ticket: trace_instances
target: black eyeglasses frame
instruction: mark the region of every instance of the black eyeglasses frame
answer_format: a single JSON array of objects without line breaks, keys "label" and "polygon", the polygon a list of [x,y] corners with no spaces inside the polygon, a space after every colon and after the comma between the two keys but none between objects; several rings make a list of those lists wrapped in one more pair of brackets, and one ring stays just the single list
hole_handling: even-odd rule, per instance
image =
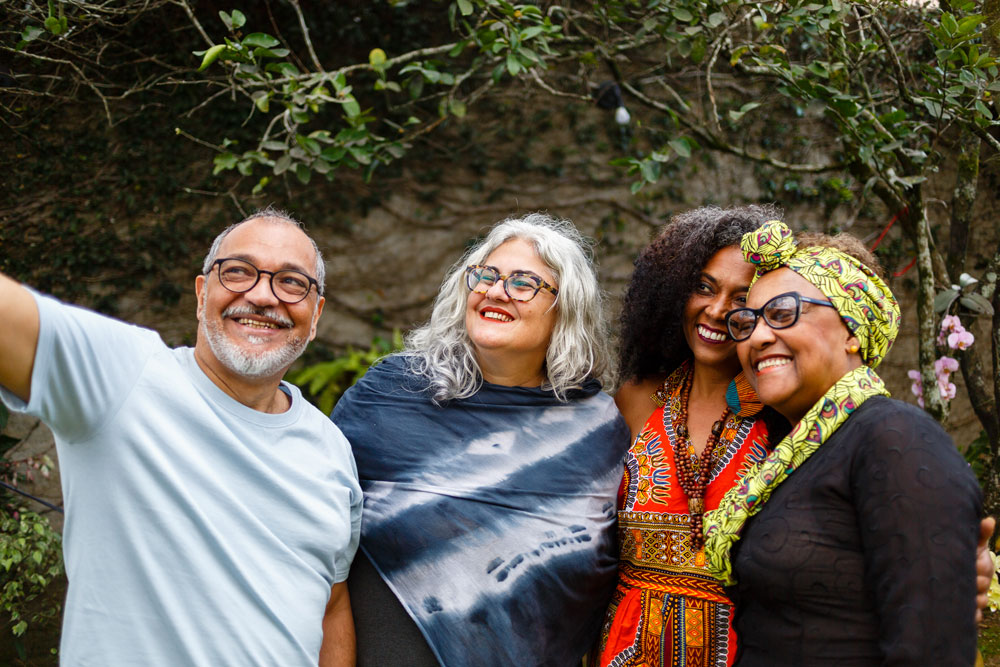
[{"label": "black eyeglasses frame", "polygon": [[[725,320],[727,332],[732,340],[736,342],[741,342],[748,339],[754,332],[761,319],[773,330],[787,329],[795,325],[800,318],[802,309],[801,305],[803,302],[818,305],[836,308],[833,303],[828,300],[821,300],[803,296],[799,292],[791,291],[774,296],[757,309],[746,307],[734,309],[726,313]],[[776,326],[770,321],[764,313],[768,306],[775,301],[786,297],[793,297],[795,301],[795,315],[790,323]],[[731,323],[734,315],[743,312],[748,312],[754,315],[754,321],[747,334],[742,339],[734,335]]]},{"label": "black eyeglasses frame", "polygon": [[[214,269],[218,268],[217,273],[220,284],[229,291],[237,294],[241,294],[251,291],[258,284],[262,274],[269,274],[268,283],[273,295],[283,303],[293,305],[306,299],[315,285],[318,295],[323,296],[317,280],[302,272],[294,269],[284,269],[277,271],[271,271],[260,269],[251,262],[238,257],[217,258],[212,264],[209,273]],[[230,260],[241,262],[253,268],[257,273],[256,277],[250,286],[243,290],[236,290],[229,287],[223,279],[221,269],[223,263]],[[275,288],[273,281],[275,276],[283,273],[293,273],[301,276],[308,281],[309,287],[300,299],[290,300],[281,296]]]}]

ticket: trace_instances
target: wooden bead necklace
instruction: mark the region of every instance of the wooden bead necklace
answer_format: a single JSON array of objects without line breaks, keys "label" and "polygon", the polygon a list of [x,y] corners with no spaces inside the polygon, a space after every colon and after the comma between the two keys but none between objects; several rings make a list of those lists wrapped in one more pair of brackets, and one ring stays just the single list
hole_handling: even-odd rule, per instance
[{"label": "wooden bead necklace", "polygon": [[713,465],[713,455],[720,440],[731,409],[727,406],[720,419],[714,423],[705,448],[699,457],[689,438],[689,430],[687,425],[689,397],[693,380],[693,369],[689,369],[681,386],[678,399],[671,403],[671,420],[674,432],[673,445],[678,480],[688,499],[690,518],[691,542],[695,551],[700,551],[704,544],[703,523],[704,501],[707,484]]}]

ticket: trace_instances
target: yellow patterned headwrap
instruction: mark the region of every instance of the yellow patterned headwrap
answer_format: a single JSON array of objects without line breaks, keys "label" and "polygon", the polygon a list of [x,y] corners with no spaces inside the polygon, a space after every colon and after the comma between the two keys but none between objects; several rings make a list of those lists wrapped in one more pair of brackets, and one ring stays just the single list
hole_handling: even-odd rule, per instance
[{"label": "yellow patterned headwrap", "polygon": [[778,268],[787,267],[813,284],[830,299],[851,333],[858,339],[863,362],[873,369],[882,361],[894,342],[900,328],[900,309],[889,287],[869,268],[853,257],[837,249],[826,247],[798,247],[791,230],[782,221],[772,220],[742,237],[741,246],[745,260],[757,267],[751,285],[763,274]]}]

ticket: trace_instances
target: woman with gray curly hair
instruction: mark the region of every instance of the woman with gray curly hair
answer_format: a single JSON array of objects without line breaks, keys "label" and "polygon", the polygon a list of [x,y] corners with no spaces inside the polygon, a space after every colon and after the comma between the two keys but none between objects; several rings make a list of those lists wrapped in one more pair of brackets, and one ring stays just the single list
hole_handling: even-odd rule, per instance
[{"label": "woman with gray curly hair", "polygon": [[372,368],[338,403],[332,418],[352,443],[365,496],[361,548],[349,581],[358,634],[358,665],[577,665],[594,640],[616,577],[615,500],[627,438],[626,425],[600,384],[611,369],[601,296],[588,244],[572,224],[540,213],[500,222],[447,273],[428,322],[408,336],[406,349]]}]

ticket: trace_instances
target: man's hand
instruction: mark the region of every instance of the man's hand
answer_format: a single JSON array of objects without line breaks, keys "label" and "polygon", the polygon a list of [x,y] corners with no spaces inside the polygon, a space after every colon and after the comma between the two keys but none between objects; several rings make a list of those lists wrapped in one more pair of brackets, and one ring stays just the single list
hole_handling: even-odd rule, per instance
[{"label": "man's hand", "polygon": [[322,624],[323,636],[319,660],[319,667],[353,667],[356,662],[356,641],[347,583],[345,581],[333,585]]},{"label": "man's hand", "polygon": [[32,372],[39,334],[39,316],[37,306],[31,294],[20,284],[0,273],[0,304],[3,304],[3,326],[0,326],[0,384],[26,402],[30,397]]},{"label": "man's hand", "polygon": [[989,541],[995,531],[996,520],[990,516],[981,521],[979,542],[977,550],[976,568],[977,576],[977,599],[976,620],[977,624],[982,621],[983,610],[988,606],[988,592],[994,576],[994,567],[988,551]]}]

